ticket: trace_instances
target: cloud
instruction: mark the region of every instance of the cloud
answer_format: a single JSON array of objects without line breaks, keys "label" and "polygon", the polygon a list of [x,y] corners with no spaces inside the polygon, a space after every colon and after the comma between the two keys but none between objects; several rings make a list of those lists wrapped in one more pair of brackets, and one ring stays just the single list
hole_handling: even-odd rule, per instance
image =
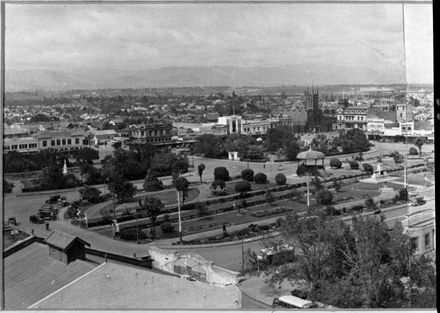
[{"label": "cloud", "polygon": [[281,66],[291,64],[321,62],[383,68],[383,70],[400,70],[403,65],[401,6],[377,4],[369,5],[305,4],[222,4],[208,3],[186,4],[160,4],[75,4],[6,4],[6,68],[61,68],[82,67],[145,68],[169,66],[195,66],[228,65],[253,66]]}]

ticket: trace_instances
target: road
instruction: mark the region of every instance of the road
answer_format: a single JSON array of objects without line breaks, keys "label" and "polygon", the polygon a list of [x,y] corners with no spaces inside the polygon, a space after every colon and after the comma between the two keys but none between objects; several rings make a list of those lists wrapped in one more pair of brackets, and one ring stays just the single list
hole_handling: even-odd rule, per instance
[{"label": "road", "polygon": [[[14,216],[20,224],[20,228],[29,232],[34,229],[36,235],[45,236],[48,234],[43,225],[31,224],[29,221],[29,216],[36,213],[45,200],[49,198],[50,194],[24,195],[13,193],[11,194],[6,194],[4,200],[4,217],[6,221],[10,217]],[[95,233],[75,227],[67,223],[56,221],[58,222],[51,222],[52,229],[58,229],[77,236],[82,237],[91,242],[93,247],[106,249],[116,252],[120,251],[129,254],[136,253],[140,255],[146,254],[146,248],[141,245],[132,244],[113,240],[99,235]],[[181,251],[198,253],[207,259],[214,261],[216,265],[239,271],[241,270],[241,245],[235,245],[213,248],[189,248]],[[211,159],[194,157],[195,168],[186,175],[190,181],[198,181],[197,166],[201,163],[205,164],[206,168],[203,174],[203,180],[208,182],[213,180],[213,171],[216,166],[224,166],[228,168],[231,176],[239,175],[243,169],[247,168],[247,162]],[[249,167],[256,172],[261,171],[267,173],[270,180],[278,173],[278,163],[269,162],[265,164],[259,163],[250,163]],[[60,192],[54,192],[54,194],[60,194],[66,197],[69,202],[79,199],[79,194],[77,190],[68,190]],[[398,144],[387,144],[377,143],[376,148],[391,151],[405,148],[406,152],[406,145]],[[296,172],[297,162],[291,162],[281,165],[286,169],[283,171],[290,180],[292,174]],[[419,188],[419,193],[429,200],[435,198],[434,187],[428,188]],[[258,251],[263,248],[260,242],[253,242],[244,244],[244,249],[250,248],[251,250]],[[397,216],[406,214],[404,210],[394,212]],[[430,151],[430,147],[427,144],[423,151]],[[434,201],[428,201],[427,206],[432,206]],[[99,189],[105,191],[105,186],[101,186]],[[136,184],[140,185],[143,181],[137,181]],[[389,218],[394,218],[396,215],[390,215]],[[325,163],[329,163],[329,158],[327,158]],[[169,177],[163,180],[169,180]]]}]

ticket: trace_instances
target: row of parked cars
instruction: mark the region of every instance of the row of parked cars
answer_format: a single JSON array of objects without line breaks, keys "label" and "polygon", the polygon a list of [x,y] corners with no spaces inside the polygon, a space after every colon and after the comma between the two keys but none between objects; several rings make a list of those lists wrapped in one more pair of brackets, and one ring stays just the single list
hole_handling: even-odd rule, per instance
[{"label": "row of parked cars", "polygon": [[66,206],[69,204],[66,200],[66,198],[59,195],[55,195],[46,200],[45,202],[36,214],[31,215],[29,219],[31,223],[42,224],[48,221],[52,220],[56,220],[58,215],[59,209],[61,207]]}]

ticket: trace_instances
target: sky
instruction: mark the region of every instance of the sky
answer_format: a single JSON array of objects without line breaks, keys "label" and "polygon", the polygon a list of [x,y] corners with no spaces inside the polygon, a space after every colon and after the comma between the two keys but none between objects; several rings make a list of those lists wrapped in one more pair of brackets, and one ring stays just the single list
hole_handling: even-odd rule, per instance
[{"label": "sky", "polygon": [[[64,69],[87,68],[142,69],[176,66],[259,66],[266,67],[313,63],[333,64],[379,68],[385,71],[399,71],[405,66],[401,5],[389,4],[224,4],[205,3],[188,4],[29,4],[6,4],[5,56],[7,69]],[[432,33],[432,14],[430,5],[405,5],[406,64],[408,83],[432,83],[433,70]]]}]

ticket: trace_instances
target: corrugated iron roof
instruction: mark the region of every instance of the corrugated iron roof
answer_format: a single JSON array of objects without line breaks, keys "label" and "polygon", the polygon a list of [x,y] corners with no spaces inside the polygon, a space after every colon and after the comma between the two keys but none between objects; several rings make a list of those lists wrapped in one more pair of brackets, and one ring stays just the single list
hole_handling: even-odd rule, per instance
[{"label": "corrugated iron roof", "polygon": [[25,309],[35,303],[95,268],[95,264],[80,260],[69,263],[68,265],[49,256],[49,249],[47,245],[39,243],[34,243],[5,258],[4,263],[5,305],[6,309],[11,310]]},{"label": "corrugated iron roof", "polygon": [[91,245],[87,242],[77,237],[72,236],[68,234],[59,232],[57,231],[53,231],[46,239],[46,241],[49,245],[54,246],[63,250],[64,251],[68,249],[70,245],[72,245],[74,241],[79,241],[88,246],[90,246]]},{"label": "corrugated iron roof", "polygon": [[196,281],[188,281],[177,277],[173,277],[134,267],[107,262],[85,276],[32,307],[34,309],[146,309],[189,309],[193,308],[206,309],[238,309],[237,303],[241,303],[241,292],[237,286],[217,286]]}]

